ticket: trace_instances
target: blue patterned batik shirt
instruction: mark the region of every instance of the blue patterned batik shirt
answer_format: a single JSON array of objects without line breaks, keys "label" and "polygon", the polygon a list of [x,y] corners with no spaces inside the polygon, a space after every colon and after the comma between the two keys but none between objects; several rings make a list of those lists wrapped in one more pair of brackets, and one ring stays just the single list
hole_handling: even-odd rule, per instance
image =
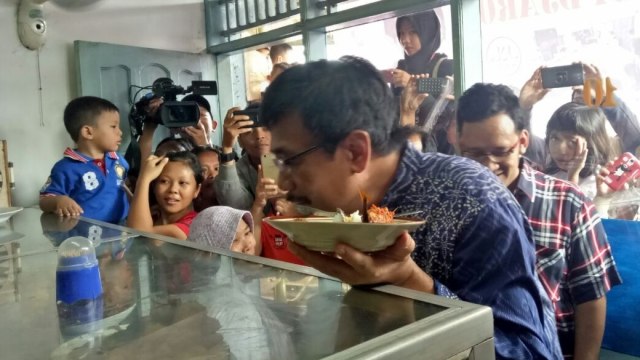
[{"label": "blue patterned batik shirt", "polygon": [[462,300],[491,307],[493,312],[496,359],[561,359],[551,304],[538,279],[535,268],[535,254],[530,228],[525,215],[513,196],[490,171],[478,163],[464,158],[432,153],[421,153],[407,146],[403,152],[395,177],[381,205],[403,212],[420,210],[427,223],[411,234],[417,244],[412,259],[436,281],[436,292],[441,295],[458,297]]}]

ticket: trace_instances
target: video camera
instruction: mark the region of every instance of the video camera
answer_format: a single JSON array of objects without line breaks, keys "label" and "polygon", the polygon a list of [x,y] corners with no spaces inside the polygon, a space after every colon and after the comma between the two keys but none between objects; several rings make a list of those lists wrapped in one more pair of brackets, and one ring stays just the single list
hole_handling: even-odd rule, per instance
[{"label": "video camera", "polygon": [[[151,87],[152,92],[145,95],[139,101],[135,103],[130,113],[132,125],[140,134],[142,130],[142,124],[146,121],[150,121],[171,128],[178,128],[194,126],[198,123],[200,115],[198,104],[194,101],[176,101],[177,95],[184,95],[190,93],[198,95],[217,95],[217,85],[216,81],[192,81],[192,85],[185,89],[181,86],[177,85],[169,78],[157,78]],[[155,116],[149,117],[148,108],[151,100],[162,97],[164,101],[157,110]],[[146,87],[142,89],[147,89],[150,87]]]}]

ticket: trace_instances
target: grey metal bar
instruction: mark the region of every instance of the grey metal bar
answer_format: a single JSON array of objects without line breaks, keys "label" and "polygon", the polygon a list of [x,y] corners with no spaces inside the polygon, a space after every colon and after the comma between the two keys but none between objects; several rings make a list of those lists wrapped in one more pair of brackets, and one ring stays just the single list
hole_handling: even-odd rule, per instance
[{"label": "grey metal bar", "polygon": [[[487,307],[475,307],[471,306],[457,310],[449,309],[407,326],[390,332],[384,339],[378,338],[370,340],[325,358],[326,360],[353,359],[379,360],[384,359],[424,359],[445,360],[477,344],[487,341],[493,343],[492,337],[488,337],[487,334],[493,334],[493,319],[491,309]],[[482,352],[483,357],[476,357],[476,360],[494,360],[495,352],[488,353]],[[464,338],[464,342],[459,341]]]},{"label": "grey metal bar", "polygon": [[239,26],[235,28],[220,32],[224,36],[229,36],[238,32],[258,26],[274,22],[275,21],[285,19],[292,16],[299,14],[299,11],[294,11],[291,13],[287,13],[281,14],[258,21],[245,25]]},{"label": "grey metal bar", "polygon": [[275,2],[276,15],[279,15],[281,13],[280,8],[280,1],[278,0],[271,0]]},{"label": "grey metal bar", "polygon": [[257,0],[251,0],[253,1],[254,9],[254,16],[255,22],[260,21],[261,19],[259,15],[258,2]]},{"label": "grey metal bar", "polygon": [[239,0],[235,0],[235,6],[236,24],[236,28],[240,27],[240,17],[239,4],[238,6]]},{"label": "grey metal bar", "polygon": [[245,17],[245,25],[247,25],[252,23],[250,19],[249,13],[249,9],[248,2],[249,1],[251,0],[245,0],[242,2],[244,3]]},{"label": "grey metal bar", "polygon": [[228,30],[231,28],[230,17],[230,2],[226,2],[225,4],[226,16],[226,20],[227,20],[225,28]]}]

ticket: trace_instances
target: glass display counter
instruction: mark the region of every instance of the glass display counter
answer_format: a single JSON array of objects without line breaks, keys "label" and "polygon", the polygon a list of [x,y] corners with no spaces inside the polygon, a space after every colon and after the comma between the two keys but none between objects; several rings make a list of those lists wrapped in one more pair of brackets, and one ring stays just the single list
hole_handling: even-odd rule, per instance
[{"label": "glass display counter", "polygon": [[[0,227],[0,277],[0,310],[3,314],[0,338],[3,359],[127,359],[446,359],[455,358],[494,359],[493,324],[490,308],[390,286],[371,288],[351,287],[309,268],[252,256],[211,249],[192,243],[159,236],[147,236],[129,229],[82,218],[63,220],[34,208],[26,208]],[[86,236],[95,244],[103,290],[99,306],[81,308],[85,316],[72,318],[56,305],[56,286],[57,246],[69,236]]]}]

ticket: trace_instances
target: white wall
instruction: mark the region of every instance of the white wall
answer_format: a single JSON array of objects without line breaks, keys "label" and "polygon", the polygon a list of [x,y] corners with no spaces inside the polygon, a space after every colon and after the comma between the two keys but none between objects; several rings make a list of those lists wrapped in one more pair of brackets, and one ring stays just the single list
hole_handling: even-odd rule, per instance
[{"label": "white wall", "polygon": [[[119,0],[105,0],[90,9],[82,10],[63,10],[50,3],[45,3],[44,12],[48,27],[48,37],[46,45],[40,50],[38,65],[38,53],[24,48],[19,41],[16,20],[18,0],[0,0],[0,138],[8,141],[9,160],[13,162],[17,188],[13,191],[13,204],[19,206],[29,206],[37,203],[39,190],[46,180],[53,164],[60,159],[65,147],[74,145],[63,127],[62,114],[65,106],[76,94],[75,63],[73,51],[73,40],[83,40],[191,52],[202,52],[205,47],[205,33],[203,1],[197,0],[167,0],[149,0],[141,1]],[[41,73],[42,91],[39,85],[38,66]]]}]

